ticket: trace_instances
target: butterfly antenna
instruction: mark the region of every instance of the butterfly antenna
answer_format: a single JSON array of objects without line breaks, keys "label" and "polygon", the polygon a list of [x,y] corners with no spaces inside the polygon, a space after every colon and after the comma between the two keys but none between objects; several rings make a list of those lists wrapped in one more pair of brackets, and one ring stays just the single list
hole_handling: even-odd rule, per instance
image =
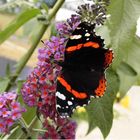
[{"label": "butterfly antenna", "polygon": [[42,40],[41,41],[44,45],[44,41]]}]

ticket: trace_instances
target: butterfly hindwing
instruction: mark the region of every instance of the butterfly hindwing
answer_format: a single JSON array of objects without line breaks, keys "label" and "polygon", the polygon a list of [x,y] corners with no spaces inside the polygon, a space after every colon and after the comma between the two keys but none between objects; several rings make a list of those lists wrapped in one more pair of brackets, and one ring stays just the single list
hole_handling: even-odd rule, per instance
[{"label": "butterfly hindwing", "polygon": [[106,90],[106,81],[105,76],[102,76],[99,81],[98,87],[94,90],[94,95],[95,93],[96,97],[102,97],[104,94]]},{"label": "butterfly hindwing", "polygon": [[97,96],[94,91],[96,90],[99,85],[99,79],[101,79],[102,75],[102,73],[98,73],[95,71],[76,71],[68,70],[64,69],[60,77],[58,77],[57,88],[56,96],[57,100],[57,109],[60,115],[63,116],[70,116],[75,108],[78,106],[82,106],[88,104],[90,100],[90,96],[95,97]]},{"label": "butterfly hindwing", "polygon": [[113,51],[109,49],[108,49],[106,53],[105,54],[104,64],[104,68],[105,70],[108,66],[109,68],[109,66],[112,62],[114,57],[113,55]]},{"label": "butterfly hindwing", "polygon": [[74,110],[77,106],[83,106],[84,104],[88,104],[89,99],[90,99],[89,95],[86,95],[88,96],[82,99],[78,98],[75,96],[70,92],[58,81],[57,86],[57,90],[56,94],[57,106],[56,106],[58,113],[59,111],[60,116],[66,117],[71,116]]}]

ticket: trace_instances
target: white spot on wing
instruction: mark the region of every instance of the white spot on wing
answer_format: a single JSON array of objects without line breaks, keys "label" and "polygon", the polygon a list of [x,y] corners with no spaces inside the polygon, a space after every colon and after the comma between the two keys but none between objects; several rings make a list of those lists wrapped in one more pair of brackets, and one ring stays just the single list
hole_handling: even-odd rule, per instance
[{"label": "white spot on wing", "polygon": [[78,30],[82,28],[81,27],[77,27]]},{"label": "white spot on wing", "polygon": [[91,35],[88,33],[86,33],[85,36],[88,37]]},{"label": "white spot on wing", "polygon": [[71,105],[74,104],[70,101],[66,102],[69,104],[67,105]]},{"label": "white spot on wing", "polygon": [[62,100],[66,100],[66,97],[64,95],[57,91],[56,94],[56,96]]},{"label": "white spot on wing", "polygon": [[75,98],[71,97],[72,100],[75,100],[73,99]]},{"label": "white spot on wing", "polygon": [[61,108],[61,106],[57,104],[56,106],[57,108]]},{"label": "white spot on wing", "polygon": [[75,39],[79,39],[83,36],[79,35],[74,35],[70,36],[71,41],[72,40]]}]

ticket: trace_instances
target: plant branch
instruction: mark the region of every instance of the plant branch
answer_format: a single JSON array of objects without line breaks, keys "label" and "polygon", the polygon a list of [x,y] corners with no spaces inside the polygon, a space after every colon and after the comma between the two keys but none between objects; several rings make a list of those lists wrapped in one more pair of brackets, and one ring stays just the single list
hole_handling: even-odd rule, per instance
[{"label": "plant branch", "polygon": [[32,130],[36,132],[46,132],[48,130],[39,129],[33,128]]}]

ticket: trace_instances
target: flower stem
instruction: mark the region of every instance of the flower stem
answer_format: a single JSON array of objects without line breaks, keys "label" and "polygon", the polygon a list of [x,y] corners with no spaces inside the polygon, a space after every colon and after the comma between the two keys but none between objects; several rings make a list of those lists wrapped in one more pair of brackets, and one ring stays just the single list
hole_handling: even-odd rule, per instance
[{"label": "flower stem", "polygon": [[22,131],[25,133],[21,136],[25,135],[30,136],[30,132],[28,128],[28,126],[26,122],[22,117],[20,120],[19,118],[20,125],[21,123]]},{"label": "flower stem", "polygon": [[46,30],[47,29],[51,21],[57,12],[64,2],[66,0],[58,0],[53,8],[50,12],[48,16],[48,22],[49,24],[45,25],[44,23],[42,26],[42,27],[39,32],[36,38],[31,47],[25,55],[21,59],[18,64],[18,66],[15,72],[11,78],[6,88],[6,91],[10,91],[8,90],[12,87],[13,83],[14,83],[21,72],[32,55],[34,51],[39,43]]},{"label": "flower stem", "polygon": [[46,132],[48,130],[39,129],[33,128],[32,130],[36,132]]},{"label": "flower stem", "polygon": [[28,128],[31,129],[35,124],[38,119],[37,116],[35,116],[30,123]]},{"label": "flower stem", "polygon": [[[28,126],[26,122],[22,116],[19,121],[24,128],[26,129],[28,129]],[[27,130],[27,131],[28,131],[29,130]]]},{"label": "flower stem", "polygon": [[33,136],[32,135],[32,128],[36,122],[38,118],[35,116],[32,121],[31,121],[29,125],[27,125],[27,124],[23,118],[20,119],[20,123],[21,125],[24,129],[21,130],[23,131],[18,138],[19,139],[23,139],[29,137]]}]

